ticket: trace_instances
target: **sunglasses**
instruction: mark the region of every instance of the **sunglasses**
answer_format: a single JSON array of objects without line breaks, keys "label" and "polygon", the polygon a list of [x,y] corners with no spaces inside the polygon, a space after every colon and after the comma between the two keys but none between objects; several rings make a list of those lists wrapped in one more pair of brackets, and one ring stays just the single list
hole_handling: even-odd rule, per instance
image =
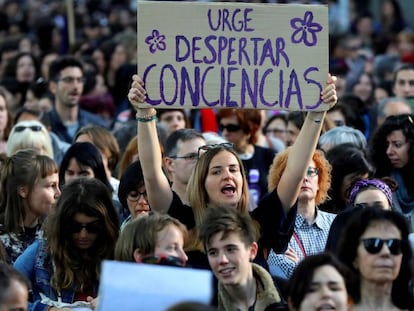
[{"label": "sunglasses", "polygon": [[218,148],[233,149],[233,146],[235,146],[231,143],[221,143],[219,144],[214,144],[204,145],[198,148],[198,158],[200,158],[200,156],[209,150]]},{"label": "sunglasses", "polygon": [[143,263],[170,266],[182,267],[186,266],[186,262],[179,258],[174,256],[161,255],[159,256],[147,256],[143,258],[142,258],[141,262]]},{"label": "sunglasses", "polygon": [[219,124],[219,129],[222,133],[223,130],[227,130],[229,132],[236,132],[240,130],[242,128],[238,125],[232,124],[225,125],[221,124]]},{"label": "sunglasses", "polygon": [[306,172],[306,176],[309,177],[314,177],[318,175],[319,173],[319,169],[317,168],[312,167],[308,167],[307,171]]},{"label": "sunglasses", "polygon": [[42,130],[42,127],[39,125],[35,125],[31,126],[16,126],[14,129],[15,132],[21,132],[25,130],[25,129],[29,129],[33,131],[34,132],[38,132]]},{"label": "sunglasses", "polygon": [[386,240],[378,238],[369,238],[365,239],[360,240],[363,244],[366,251],[371,254],[378,254],[381,250],[385,242],[389,250],[392,255],[398,255],[402,253],[402,240],[398,239],[388,239]]},{"label": "sunglasses", "polygon": [[102,230],[102,226],[100,222],[99,221],[95,221],[90,223],[85,224],[74,221],[73,221],[70,227],[71,232],[73,233],[77,233],[81,232],[82,229],[86,229],[88,232],[89,233],[98,233]]}]

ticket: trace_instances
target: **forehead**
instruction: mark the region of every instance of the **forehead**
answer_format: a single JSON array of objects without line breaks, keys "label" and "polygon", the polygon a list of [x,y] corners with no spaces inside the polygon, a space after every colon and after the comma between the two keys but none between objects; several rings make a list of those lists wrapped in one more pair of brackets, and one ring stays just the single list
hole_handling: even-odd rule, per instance
[{"label": "forehead", "polygon": [[281,119],[277,118],[273,120],[272,120],[269,125],[269,128],[274,126],[277,127],[286,127],[286,123]]},{"label": "forehead", "polygon": [[360,191],[355,198],[355,204],[366,203],[383,202],[387,204],[384,206],[388,206],[388,202],[387,198],[383,192],[381,190],[377,189],[365,189],[361,191]]},{"label": "forehead", "polygon": [[197,153],[199,147],[206,145],[206,143],[204,139],[200,138],[196,138],[188,140],[184,141],[180,140],[177,142],[177,153],[181,154],[190,153]]},{"label": "forehead", "polygon": [[238,119],[236,115],[232,115],[230,116],[229,116],[221,118],[220,123],[225,124],[239,124],[239,123]]},{"label": "forehead", "polygon": [[403,130],[395,130],[391,132],[386,137],[388,141],[393,140],[400,140],[404,141],[405,140],[405,136],[402,131]]},{"label": "forehead", "polygon": [[162,119],[169,117],[176,116],[180,117],[184,117],[184,113],[185,112],[181,111],[175,110],[177,111],[167,111],[162,113],[161,118]]},{"label": "forehead", "polygon": [[78,77],[83,75],[82,70],[80,68],[76,67],[67,67],[60,71],[60,75],[63,76],[71,76]]},{"label": "forehead", "polygon": [[361,237],[363,238],[370,237],[376,237],[385,239],[394,238],[401,238],[401,233],[399,229],[392,223],[384,220],[385,221],[375,221],[370,224],[362,235]]},{"label": "forehead", "polygon": [[88,216],[88,215],[81,213],[76,213],[74,217],[74,220],[81,223],[90,223],[99,220],[97,217]]},{"label": "forehead", "polygon": [[210,167],[215,166],[224,165],[228,163],[232,165],[239,165],[239,162],[236,156],[231,152],[227,150],[222,150],[216,154],[211,160],[210,165]]},{"label": "forehead", "polygon": [[410,79],[414,79],[414,70],[410,69],[406,69],[398,72],[396,77],[398,80],[405,79],[403,80]]},{"label": "forehead", "polygon": [[330,265],[324,265],[315,269],[312,280],[312,282],[328,282],[345,283],[344,280],[343,276],[339,273],[337,269]]},{"label": "forehead", "polygon": [[212,248],[216,248],[231,244],[233,245],[242,244],[243,244],[243,242],[241,238],[238,233],[232,232],[226,234],[222,231],[219,232],[214,234],[210,237],[208,247]]}]

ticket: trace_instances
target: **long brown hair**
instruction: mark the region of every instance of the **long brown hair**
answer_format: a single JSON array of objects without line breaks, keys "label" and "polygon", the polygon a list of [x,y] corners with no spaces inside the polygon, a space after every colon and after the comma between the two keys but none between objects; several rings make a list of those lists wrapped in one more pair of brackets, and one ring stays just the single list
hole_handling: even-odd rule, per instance
[{"label": "long brown hair", "polygon": [[19,188],[23,186],[27,187],[30,194],[33,188],[40,178],[44,178],[53,174],[58,173],[58,167],[54,160],[44,155],[39,155],[34,149],[26,149],[18,152],[10,157],[4,155],[0,158],[1,166],[0,216],[4,231],[10,233],[16,233],[21,232],[26,215],[24,200],[19,194]]},{"label": "long brown hair", "polygon": [[[99,280],[101,262],[105,259],[113,259],[115,246],[119,233],[119,223],[117,213],[112,202],[111,194],[107,186],[97,179],[79,178],[65,185],[57,202],[56,213],[50,216],[47,224],[45,233],[47,238],[47,243],[55,268],[52,275],[52,286],[57,290],[68,289],[76,286],[80,291],[91,289],[96,287]],[[74,245],[72,236],[71,225],[77,212],[78,213],[97,218],[102,227],[92,247],[85,251],[81,251]]]}]

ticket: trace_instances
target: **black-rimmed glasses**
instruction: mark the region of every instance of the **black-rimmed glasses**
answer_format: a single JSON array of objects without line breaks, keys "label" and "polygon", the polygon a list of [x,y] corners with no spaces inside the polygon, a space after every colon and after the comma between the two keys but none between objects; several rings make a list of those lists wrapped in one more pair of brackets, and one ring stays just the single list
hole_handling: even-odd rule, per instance
[{"label": "black-rimmed glasses", "polygon": [[137,191],[133,191],[127,194],[127,200],[131,202],[135,202],[139,201],[139,200],[141,196],[145,199],[144,200],[148,201],[148,199],[147,192],[145,191],[141,192]]},{"label": "black-rimmed glasses", "polygon": [[38,132],[42,130],[42,127],[39,125],[34,125],[30,126],[16,126],[14,129],[15,132],[21,132],[25,130],[25,129],[29,129],[33,131],[34,132]]},{"label": "black-rimmed glasses", "polygon": [[219,144],[214,144],[204,145],[198,148],[198,158],[207,151],[213,149],[218,148],[233,149],[234,145],[231,143],[221,143]]},{"label": "black-rimmed glasses", "polygon": [[178,155],[173,156],[169,156],[169,158],[174,159],[182,159],[190,161],[194,161],[198,159],[198,153],[189,153],[189,154],[181,156],[176,156]]},{"label": "black-rimmed glasses", "polygon": [[398,255],[402,253],[402,240],[398,239],[389,239],[371,238],[367,238],[365,239],[361,239],[361,241],[366,251],[371,254],[377,254],[380,252],[383,247],[384,243],[386,244],[389,250],[392,255]]}]

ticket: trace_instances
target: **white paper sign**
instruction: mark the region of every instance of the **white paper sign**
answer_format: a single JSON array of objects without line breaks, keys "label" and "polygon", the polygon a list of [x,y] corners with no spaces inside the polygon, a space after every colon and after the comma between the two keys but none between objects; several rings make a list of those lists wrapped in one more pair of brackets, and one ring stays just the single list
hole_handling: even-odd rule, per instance
[{"label": "white paper sign", "polygon": [[209,304],[212,297],[212,275],[210,271],[166,266],[109,261],[104,261],[102,271],[99,294],[98,311],[112,311],[116,310],[127,311],[137,311],[141,310],[146,311],[164,311],[169,307],[174,304],[185,301],[191,301]]}]

